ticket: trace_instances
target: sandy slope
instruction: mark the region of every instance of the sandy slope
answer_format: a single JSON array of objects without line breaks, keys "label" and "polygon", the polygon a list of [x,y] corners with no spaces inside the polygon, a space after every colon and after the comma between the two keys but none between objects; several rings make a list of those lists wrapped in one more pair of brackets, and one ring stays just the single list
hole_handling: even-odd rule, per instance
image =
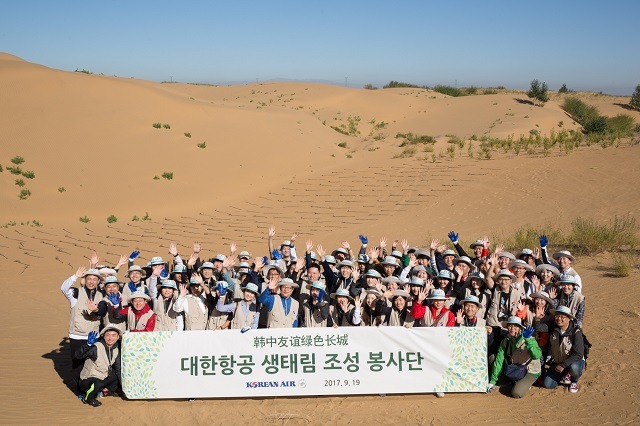
[{"label": "sandy slope", "polygon": [[[229,87],[166,84],[56,71],[0,53],[0,141],[0,162],[5,169],[13,155],[24,156],[23,170],[34,170],[36,178],[26,183],[33,196],[19,201],[15,177],[6,170],[0,174],[0,226],[16,220],[16,225],[0,228],[0,272],[18,285],[2,315],[5,331],[0,338],[0,424],[57,422],[128,421],[139,418],[167,425],[188,418],[200,424],[215,421],[288,424],[401,423],[421,424],[547,422],[638,423],[637,395],[640,305],[635,298],[622,297],[617,310],[605,302],[638,286],[637,274],[624,280],[607,277],[610,256],[579,260],[588,299],[586,330],[595,347],[580,395],[536,389],[521,402],[499,395],[449,395],[441,401],[429,395],[302,398],[241,400],[127,402],[109,399],[99,411],[82,406],[61,381],[69,358],[64,344],[69,305],[59,291],[60,284],[96,249],[105,263],[115,263],[118,256],[139,247],[144,261],[155,254],[166,255],[168,240],[175,240],[184,254],[193,240],[203,241],[205,255],[228,251],[230,240],[260,256],[266,252],[266,228],[276,224],[279,240],[299,231],[301,243],[308,238],[331,248],[347,237],[355,246],[357,233],[367,233],[371,238],[408,239],[412,244],[424,246],[430,237],[444,238],[449,229],[459,230],[466,241],[488,233],[508,233],[522,225],[567,224],[578,215],[604,220],[616,214],[639,214],[640,195],[637,189],[639,147],[583,148],[567,156],[556,152],[547,157],[505,154],[488,161],[468,158],[463,150],[455,159],[391,158],[399,152],[397,131],[437,136],[436,152],[446,145],[447,136],[527,134],[534,127],[547,134],[561,120],[571,129],[570,121],[553,100],[542,109],[517,102],[517,93],[454,98],[415,88],[369,91],[300,83],[268,83]],[[347,117],[361,116],[359,137],[343,136],[329,127],[347,123]],[[599,96],[601,113],[629,112],[614,104],[624,100]],[[378,142],[370,135],[372,119],[389,123]],[[165,171],[174,171],[174,180],[152,179]],[[152,221],[130,222],[131,216],[149,214]],[[154,122],[170,123],[170,130],[152,128]],[[117,215],[119,222],[107,225],[106,216]],[[77,220],[84,214],[93,219],[86,225]],[[43,227],[20,224],[37,219]],[[206,140],[205,150],[195,145]]]}]

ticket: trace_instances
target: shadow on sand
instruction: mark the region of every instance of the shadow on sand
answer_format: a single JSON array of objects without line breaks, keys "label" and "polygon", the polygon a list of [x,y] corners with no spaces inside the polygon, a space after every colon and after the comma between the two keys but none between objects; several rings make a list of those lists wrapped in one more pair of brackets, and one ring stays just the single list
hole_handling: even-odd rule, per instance
[{"label": "shadow on sand", "polygon": [[42,358],[52,360],[54,368],[60,378],[68,389],[75,394],[76,394],[77,385],[72,376],[71,365],[70,344],[68,338],[63,338],[58,345],[60,346],[48,353],[42,355]]}]

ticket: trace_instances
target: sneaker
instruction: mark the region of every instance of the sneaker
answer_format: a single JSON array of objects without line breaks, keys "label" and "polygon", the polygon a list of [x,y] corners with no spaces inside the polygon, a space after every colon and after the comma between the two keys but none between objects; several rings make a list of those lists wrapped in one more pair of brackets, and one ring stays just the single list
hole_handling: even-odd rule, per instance
[{"label": "sneaker", "polygon": [[444,398],[445,394],[446,393],[441,392],[437,392],[436,395],[437,398]]},{"label": "sneaker", "polygon": [[571,384],[571,375],[568,373],[561,379],[559,383],[563,385],[567,385]]},{"label": "sneaker", "polygon": [[569,387],[569,392],[573,393],[577,393],[578,392],[580,387],[579,387],[578,383],[571,383]]},{"label": "sneaker", "polygon": [[96,399],[92,399],[94,400],[86,401],[88,400],[83,400],[83,403],[86,404],[90,405],[93,407],[99,407],[103,404],[101,402]]}]

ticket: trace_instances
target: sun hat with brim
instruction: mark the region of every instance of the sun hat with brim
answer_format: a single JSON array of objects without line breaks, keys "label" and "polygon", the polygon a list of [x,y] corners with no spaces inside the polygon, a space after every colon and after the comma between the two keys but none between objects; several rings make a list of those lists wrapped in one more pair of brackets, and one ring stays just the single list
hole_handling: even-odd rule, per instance
[{"label": "sun hat with brim", "polygon": [[369,261],[369,257],[365,254],[359,254],[357,259],[356,262],[359,263],[368,263]]},{"label": "sun hat with brim", "polygon": [[550,298],[548,293],[543,291],[539,292],[532,293],[529,297],[532,299],[536,299],[537,298],[544,299],[548,304],[552,304],[553,302],[554,301]]},{"label": "sun hat with brim", "polygon": [[486,279],[483,273],[481,272],[471,272],[467,277],[465,281],[465,284],[471,284],[472,279],[476,279],[486,283]]},{"label": "sun hat with brim", "polygon": [[430,293],[430,295],[426,298],[429,300],[447,300],[449,299],[446,295],[443,289],[433,289]]},{"label": "sun hat with brim", "polygon": [[171,273],[173,274],[180,273],[180,274],[188,272],[187,271],[187,269],[185,265],[181,264],[176,264],[174,267],[173,271]]},{"label": "sun hat with brim", "polygon": [[280,246],[281,248],[285,246],[291,247],[292,245],[291,241],[290,240],[286,240],[282,242]]},{"label": "sun hat with brim", "polygon": [[173,280],[167,280],[160,282],[157,286],[157,287],[162,288],[170,288],[176,290],[178,289],[176,282]]},{"label": "sun hat with brim", "polygon": [[244,291],[248,291],[258,295],[260,294],[259,289],[257,285],[253,283],[246,283],[248,284],[241,289]]},{"label": "sun hat with brim", "polygon": [[338,289],[336,292],[331,294],[330,297],[330,298],[335,299],[338,297],[346,297],[350,300],[353,301],[353,297],[350,295],[348,290],[344,289]]},{"label": "sun hat with brim", "polygon": [[468,265],[470,267],[469,268],[473,269],[476,267],[468,256],[461,256],[453,261],[454,265],[456,265],[460,263],[464,263]]},{"label": "sun hat with brim", "polygon": [[510,316],[507,321],[507,324],[511,324],[519,326],[521,329],[526,327],[522,324],[522,320],[519,317],[515,316]]},{"label": "sun hat with brim", "polygon": [[521,267],[525,269],[526,271],[530,271],[533,272],[534,268],[526,262],[524,260],[516,259],[518,260],[511,261],[508,266],[510,270],[516,267]]},{"label": "sun hat with brim", "polygon": [[353,269],[354,267],[354,265],[352,261],[348,260],[343,260],[336,265],[337,268],[342,268],[340,267],[346,266]]},{"label": "sun hat with brim", "polygon": [[279,267],[276,260],[271,260],[273,261],[269,261],[268,265],[264,267],[263,273],[266,277],[272,268],[279,272],[280,276],[281,275],[283,274],[283,270]]},{"label": "sun hat with brim", "polygon": [[380,273],[376,270],[374,269],[370,269],[362,276],[366,277],[370,277],[380,279],[382,279],[382,277]]},{"label": "sun hat with brim", "polygon": [[290,286],[293,288],[298,288],[299,286],[299,285],[289,278],[284,278],[280,280],[278,284],[279,287],[284,286]]},{"label": "sun hat with brim", "polygon": [[454,250],[448,249],[443,252],[442,253],[442,257],[451,256],[458,257],[458,255]]},{"label": "sun hat with brim", "polygon": [[575,263],[576,261],[575,257],[567,250],[562,250],[557,252],[552,255],[553,259],[557,260],[561,257],[565,257],[571,260],[572,263]]},{"label": "sun hat with brim", "polygon": [[473,295],[469,295],[462,300],[461,304],[464,306],[464,304],[469,303],[473,303],[477,305],[478,306],[480,306],[480,303],[479,298]]},{"label": "sun hat with brim", "polygon": [[382,279],[382,283],[387,284],[391,282],[394,282],[398,284],[401,284],[401,279],[395,276],[390,276]]},{"label": "sun hat with brim", "polygon": [[539,275],[541,274],[543,270],[547,270],[551,272],[557,277],[561,275],[560,271],[554,266],[549,264],[541,264],[536,267],[535,272],[538,276]]},{"label": "sun hat with brim", "polygon": [[150,298],[144,291],[137,290],[129,296],[129,300],[132,301],[137,298],[141,298],[149,302]]},{"label": "sun hat with brim", "polygon": [[412,277],[408,284],[411,286],[417,286],[424,287],[425,285],[425,281],[418,277],[414,277],[416,276]]},{"label": "sun hat with brim", "polygon": [[100,275],[115,276],[117,275],[117,271],[115,269],[106,267],[99,268]]},{"label": "sun hat with brim", "polygon": [[414,254],[416,257],[417,258],[430,258],[430,252],[427,252],[429,251],[418,249],[420,250],[416,250]]},{"label": "sun hat with brim", "polygon": [[391,256],[395,257],[399,259],[402,259],[403,255],[404,254],[400,251],[398,250],[394,250],[391,252]]},{"label": "sun hat with brim", "polygon": [[575,286],[579,286],[574,276],[566,274],[564,274],[559,277],[558,282],[560,284],[572,284],[575,288]]},{"label": "sun hat with brim", "polygon": [[310,284],[311,289],[312,288],[315,288],[321,290],[326,291],[326,285],[319,281],[316,281]]},{"label": "sun hat with brim", "polygon": [[406,300],[410,299],[411,297],[409,293],[404,290],[395,290],[392,294],[391,298],[394,299],[397,297],[402,297]]},{"label": "sun hat with brim", "polygon": [[193,278],[192,277],[189,281],[189,285],[200,285],[200,283],[197,279]]},{"label": "sun hat with brim", "polygon": [[476,241],[470,244],[470,248],[473,249],[478,246],[480,246],[484,247],[484,243],[483,240],[476,240]]},{"label": "sun hat with brim", "polygon": [[344,255],[346,256],[348,255],[348,251],[344,248],[342,247],[340,247],[336,249],[332,252],[333,257],[334,256],[335,256],[339,253]]},{"label": "sun hat with brim", "polygon": [[122,335],[122,330],[121,330],[114,325],[111,324],[106,326],[100,331],[100,336],[104,336],[106,332],[111,331],[115,331],[120,335]]},{"label": "sun hat with brim", "polygon": [[214,270],[215,268],[214,264],[211,262],[204,262],[200,267],[198,270],[199,272],[205,269],[209,269]]},{"label": "sun hat with brim", "polygon": [[419,248],[413,247],[409,247],[407,250],[407,254],[415,253],[418,249]]},{"label": "sun hat with brim", "polygon": [[525,256],[533,256],[533,252],[531,249],[525,248],[524,248],[517,254],[517,258],[520,259]]},{"label": "sun hat with brim", "polygon": [[242,251],[238,254],[238,258],[245,258],[249,259],[251,258],[251,254],[247,251]]},{"label": "sun hat with brim", "polygon": [[250,264],[247,262],[239,262],[238,267],[238,269],[243,268],[250,268]]},{"label": "sun hat with brim", "polygon": [[382,297],[382,293],[374,289],[368,289],[364,291],[367,294],[371,294],[375,295],[378,299]]},{"label": "sun hat with brim", "polygon": [[555,310],[551,310],[551,311],[554,315],[558,315],[558,314],[567,316],[568,317],[573,320],[577,319],[574,316],[571,312],[570,308],[569,308],[565,306],[558,306]]},{"label": "sun hat with brim", "polygon": [[215,261],[224,262],[226,260],[226,256],[222,254],[218,254],[211,260],[215,262]]},{"label": "sun hat with brim", "polygon": [[512,280],[515,279],[515,275],[514,275],[507,269],[502,269],[495,275],[492,278],[494,281],[503,276],[505,276],[511,278]]},{"label": "sun hat with brim", "polygon": [[326,255],[324,261],[330,264],[336,264],[336,260],[334,256],[330,255]]},{"label": "sun hat with brim", "polygon": [[454,280],[455,278],[453,274],[453,273],[448,270],[445,269],[440,271],[439,272],[436,278],[437,279],[441,279]]},{"label": "sun hat with brim", "polygon": [[498,258],[503,257],[505,257],[511,260],[516,260],[516,256],[511,253],[506,251],[502,251],[498,256]]},{"label": "sun hat with brim", "polygon": [[310,258],[313,260],[317,260],[317,256],[315,252],[312,251],[310,254]]},{"label": "sun hat with brim", "polygon": [[132,265],[126,272],[126,277],[129,277],[130,273],[136,271],[141,273],[143,279],[147,274],[145,270],[139,266],[137,265]]},{"label": "sun hat with brim", "polygon": [[391,256],[385,256],[384,260],[381,263],[381,265],[388,265],[397,267],[398,265],[398,264],[395,257]]},{"label": "sun hat with brim", "polygon": [[156,256],[157,257],[152,257],[148,265],[151,266],[160,265],[164,264],[162,257]]},{"label": "sun hat with brim", "polygon": [[111,276],[107,276],[104,280],[104,285],[105,287],[110,284],[115,284],[119,285],[122,283],[116,278],[118,277],[113,276],[109,275]]},{"label": "sun hat with brim", "polygon": [[102,280],[102,277],[99,270],[97,269],[88,269],[83,273],[82,278],[84,278],[87,276],[95,276],[101,280]]}]

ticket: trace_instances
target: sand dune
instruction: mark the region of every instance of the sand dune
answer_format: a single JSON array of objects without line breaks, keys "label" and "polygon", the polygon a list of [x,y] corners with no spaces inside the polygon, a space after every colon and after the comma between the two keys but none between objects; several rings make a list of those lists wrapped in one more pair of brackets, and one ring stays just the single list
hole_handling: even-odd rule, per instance
[{"label": "sand dune", "polygon": [[[548,157],[500,152],[490,160],[469,159],[465,148],[450,159],[421,152],[412,158],[392,158],[400,152],[398,132],[437,137],[434,154],[446,149],[449,136],[518,136],[536,128],[543,134],[558,130],[560,120],[568,130],[577,128],[559,107],[559,96],[540,109],[517,101],[525,95],[514,93],[453,98],[423,89],[366,90],[302,83],[263,83],[226,87],[160,83],[54,70],[0,53],[0,140],[0,181],[0,271],[18,287],[3,314],[6,329],[1,338],[0,424],[62,423],[95,420],[119,422],[140,418],[163,425],[189,418],[200,424],[215,421],[286,424],[403,423],[559,423],[638,423],[637,395],[640,304],[634,298],[622,297],[618,310],[612,310],[606,301],[638,284],[637,274],[625,280],[605,276],[612,259],[608,255],[579,260],[588,302],[585,330],[595,345],[580,395],[537,389],[520,402],[501,395],[449,395],[441,400],[430,395],[339,397],[248,400],[217,400],[131,402],[109,399],[100,410],[89,410],[62,383],[67,363],[66,328],[69,308],[58,287],[96,249],[104,263],[116,263],[119,256],[139,247],[144,262],[154,255],[166,255],[168,241],[176,241],[184,254],[195,239],[203,242],[205,255],[227,252],[231,240],[255,254],[266,254],[266,232],[269,225],[277,226],[277,239],[287,239],[294,231],[329,248],[348,238],[354,246],[360,232],[372,238],[408,239],[412,245],[425,246],[433,236],[444,240],[449,229],[459,230],[467,241],[488,233],[509,234],[521,225],[568,224],[578,215],[604,220],[618,214],[640,211],[638,146],[581,148],[567,155],[555,150]],[[24,179],[32,195],[23,201],[7,167],[16,154],[26,159],[20,168],[34,171],[35,179]],[[618,106],[629,98],[583,95],[605,114],[629,113],[640,123],[640,115]],[[349,124],[349,118],[360,117],[357,136],[346,136],[329,127]],[[172,180],[152,179],[166,171],[175,173]],[[147,213],[151,221],[130,221]],[[169,129],[151,127],[156,122],[171,125]],[[119,218],[116,223],[106,223],[111,213]],[[79,222],[81,215],[92,219],[88,224]],[[375,130],[382,120],[389,125]]]}]

